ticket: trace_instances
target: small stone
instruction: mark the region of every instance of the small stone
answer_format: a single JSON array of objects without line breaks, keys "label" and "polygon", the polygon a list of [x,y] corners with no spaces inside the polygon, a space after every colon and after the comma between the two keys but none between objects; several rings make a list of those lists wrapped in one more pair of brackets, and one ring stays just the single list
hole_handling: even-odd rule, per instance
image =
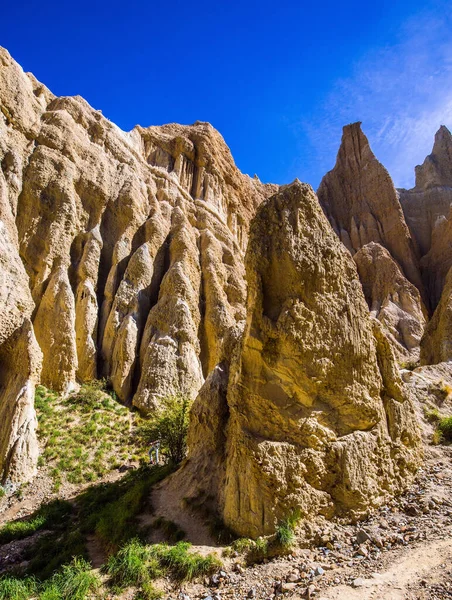
[{"label": "small stone", "polygon": [[356,539],[359,546],[367,541],[370,541],[371,539],[369,535],[364,529],[359,529],[356,535]]},{"label": "small stone", "polygon": [[364,586],[365,583],[363,578],[357,578],[352,581],[352,587],[357,588]]},{"label": "small stone", "polygon": [[321,566],[318,566],[315,570],[314,572],[315,576],[320,576],[324,575],[325,571],[324,570]]},{"label": "small stone", "polygon": [[247,598],[255,598],[256,594],[256,590],[255,588],[251,588],[248,592],[247,594]]}]

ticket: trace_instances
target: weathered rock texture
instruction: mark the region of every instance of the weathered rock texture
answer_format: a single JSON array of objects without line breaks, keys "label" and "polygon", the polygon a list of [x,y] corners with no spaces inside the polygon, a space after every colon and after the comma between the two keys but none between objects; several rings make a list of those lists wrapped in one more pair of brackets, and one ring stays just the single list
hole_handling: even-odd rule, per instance
[{"label": "weathered rock texture", "polygon": [[395,353],[400,361],[416,361],[419,357],[419,348],[427,317],[427,313],[420,296],[419,290],[404,277],[399,267],[387,250],[378,244],[371,242],[359,250],[354,256],[365,297],[372,315],[380,321],[386,334],[392,342]]},{"label": "weathered rock texture", "polygon": [[440,301],[425,331],[421,344],[421,363],[425,366],[452,360],[452,269],[450,269],[446,281]]},{"label": "weathered rock texture", "polygon": [[410,190],[400,190],[400,199],[408,225],[418,243],[422,257],[420,262],[424,283],[430,303],[431,309],[435,309],[441,297],[447,274],[452,264],[452,215],[451,211],[452,201],[452,135],[445,126],[441,126],[435,136],[435,140],[432,152],[425,160],[422,166],[416,166],[416,186]]},{"label": "weathered rock texture", "polygon": [[[57,97],[14,62],[6,50],[0,49],[0,241],[2,252],[0,256],[0,352],[2,356],[0,403],[2,422],[0,470],[30,475],[36,455],[35,428],[32,400],[42,354],[41,382],[57,391],[68,392],[78,383],[97,377],[107,377],[120,398],[149,411],[163,395],[178,392],[195,396],[211,369],[218,363],[223,340],[229,329],[244,318],[245,288],[243,253],[247,243],[249,222],[262,200],[277,189],[240,173],[221,135],[207,123],[144,128],[138,127],[126,134],[78,97]],[[21,447],[26,451],[18,462]]]},{"label": "weathered rock texture", "polygon": [[[252,223],[246,259],[248,290],[246,330],[237,350],[233,351],[226,390],[227,366],[220,364],[206,383],[218,408],[211,415],[206,407],[204,387],[195,403],[190,438],[192,453],[183,472],[184,477],[202,467],[203,476],[198,485],[198,495],[204,490],[215,495],[218,510],[228,526],[241,535],[252,536],[274,532],[277,523],[297,507],[305,518],[321,515],[345,514],[357,516],[406,485],[416,468],[419,458],[419,440],[412,405],[398,376],[391,347],[376,320],[370,317],[354,262],[331,228],[309,186],[296,182],[263,203]],[[218,447],[211,435],[218,431],[226,432],[226,442]],[[209,450],[201,457],[199,448]],[[209,470],[206,460],[216,467]]]},{"label": "weathered rock texture", "polygon": [[335,168],[324,176],[318,190],[318,197],[323,209],[334,229],[352,254],[370,242],[377,242],[387,249],[400,266],[404,276],[420,290],[422,287],[416,247],[405,221],[395,188],[388,172],[375,157],[366,138],[361,129],[360,123],[344,126],[341,145],[338,153]]},{"label": "weathered rock texture", "polygon": [[375,157],[365,135],[361,132],[360,122],[344,127],[341,144],[334,169],[325,175],[318,190],[318,197],[325,213],[337,234],[355,258],[369,308],[382,324],[386,333],[393,343],[396,354],[400,360],[415,359],[419,353],[419,342],[424,329],[426,312],[420,297],[425,296],[419,264],[419,254],[416,241],[412,236],[406,223],[397,192],[387,171]]}]

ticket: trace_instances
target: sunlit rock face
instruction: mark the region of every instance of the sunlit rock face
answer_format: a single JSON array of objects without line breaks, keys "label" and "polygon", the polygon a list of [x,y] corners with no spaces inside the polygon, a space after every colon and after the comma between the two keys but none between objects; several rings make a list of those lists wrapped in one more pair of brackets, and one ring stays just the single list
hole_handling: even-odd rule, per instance
[{"label": "sunlit rock face", "polygon": [[335,167],[323,177],[318,190],[318,197],[324,211],[334,229],[352,254],[370,242],[375,242],[386,248],[399,265],[405,277],[419,289],[422,287],[416,247],[406,223],[396,190],[388,172],[373,154],[366,136],[362,132],[360,123],[344,126],[341,145],[338,153]]},{"label": "sunlit rock face", "polygon": [[242,256],[247,244],[249,222],[259,204],[277,189],[240,173],[222,137],[210,124],[198,122],[191,126],[137,127],[126,134],[78,97],[55,97],[47,88],[21,69],[4,49],[0,49],[0,217],[1,237],[0,276],[4,285],[0,291],[0,356],[5,356],[1,367],[0,411],[3,416],[0,469],[26,477],[33,473],[37,450],[33,406],[34,384],[38,381],[64,394],[81,382],[106,376],[122,401],[131,402],[145,410],[153,410],[163,395],[180,392],[194,397],[218,359],[226,332],[244,318],[246,289]]},{"label": "sunlit rock face", "polygon": [[391,342],[396,356],[400,362],[415,362],[419,359],[420,343],[428,316],[418,289],[404,277],[399,266],[391,256],[389,252],[379,244],[371,242],[362,247],[354,256],[365,297],[372,315],[379,320],[388,338]]},{"label": "sunlit rock face", "polygon": [[420,264],[431,310],[434,310],[439,303],[449,269],[452,265],[452,215],[451,211],[452,201],[452,137],[450,131],[442,125],[436,134],[432,153],[427,157],[422,165],[416,167],[416,186],[410,190],[400,190],[400,199],[408,225],[418,243],[421,254]]},{"label": "sunlit rock face", "polygon": [[[398,375],[391,346],[377,321],[370,316],[353,259],[337,237],[323,213],[310,186],[295,181],[262,204],[252,222],[246,260],[248,292],[246,327],[242,338],[235,345],[214,376],[207,381],[195,403],[189,441],[192,451],[180,477],[189,480],[200,469],[204,476],[195,489],[198,495],[203,488],[216,499],[216,508],[227,525],[239,534],[253,537],[274,531],[277,523],[295,509],[299,509],[304,518],[337,514],[358,516],[404,487],[411,478],[419,462],[419,438],[412,404]],[[226,438],[220,449],[211,440],[211,432],[222,431]],[[207,409],[206,394],[209,390],[218,408],[213,414]]]},{"label": "sunlit rock face", "polygon": [[326,174],[319,187],[318,196],[324,212],[341,240],[355,258],[369,308],[380,321],[393,346],[396,355],[400,361],[415,360],[419,357],[419,342],[424,329],[427,312],[424,305],[426,298],[420,270],[418,245],[406,223],[396,190],[388,172],[374,155],[359,122],[344,127],[341,144],[334,169]]}]

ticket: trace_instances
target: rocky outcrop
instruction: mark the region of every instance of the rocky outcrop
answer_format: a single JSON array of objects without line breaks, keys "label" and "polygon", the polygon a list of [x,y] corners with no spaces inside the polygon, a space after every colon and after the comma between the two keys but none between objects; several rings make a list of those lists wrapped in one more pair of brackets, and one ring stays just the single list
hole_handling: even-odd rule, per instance
[{"label": "rocky outcrop", "polygon": [[388,172],[373,154],[366,136],[362,132],[360,122],[343,127],[342,140],[334,169],[324,176],[318,190],[318,197],[324,211],[337,234],[352,254],[370,242],[376,242],[388,250],[393,258],[399,265],[404,276],[422,292],[423,287],[419,267],[416,245],[406,224],[398,196]]},{"label": "rocky outcrop", "polygon": [[452,184],[452,137],[450,132],[443,124],[435,135],[434,145],[432,152],[425,160],[423,164],[415,168],[416,182],[416,188],[421,189],[428,189],[434,187],[450,187]]},{"label": "rocky outcrop", "polygon": [[[244,317],[245,290],[243,252],[247,245],[249,221],[264,198],[278,189],[239,172],[221,135],[210,124],[198,122],[191,126],[136,127],[130,132],[123,132],[79,97],[57,97],[14,62],[6,50],[0,48],[0,217],[1,235],[0,275],[4,284],[0,292],[0,353],[8,352],[8,360],[3,359],[0,411],[7,410],[1,437],[1,469],[24,474],[36,458],[35,422],[33,415],[33,389],[42,356],[41,383],[65,394],[83,381],[105,376],[123,402],[133,402],[144,410],[154,409],[162,395],[180,392],[195,397],[212,368],[218,363],[225,334]],[[18,456],[23,448],[22,466],[14,471],[11,447]],[[15,362],[18,355],[25,357],[19,371]],[[18,373],[14,383],[8,368]]]},{"label": "rocky outcrop", "polygon": [[[25,105],[29,108],[23,113],[23,123],[17,124],[33,129],[38,102],[30,86],[20,86],[20,69],[15,65],[2,81],[2,89],[12,98],[9,107],[1,103],[0,126],[0,335],[0,483],[8,477],[14,481],[29,480],[35,474],[38,449],[36,434],[37,423],[34,408],[34,397],[35,385],[39,379],[41,356],[30,320],[35,307],[28,284],[28,277],[19,254],[19,243],[15,222],[19,194],[22,186],[23,157],[26,153],[30,142],[8,124],[14,122],[13,114]],[[1,57],[0,70],[4,69],[3,57]]]},{"label": "rocky outcrop", "polygon": [[419,346],[428,316],[417,288],[404,277],[399,267],[385,248],[378,244],[371,242],[359,250],[354,256],[364,293],[372,316],[379,320],[386,334],[391,341],[399,362],[417,361],[419,357]]},{"label": "rocky outcrop", "polygon": [[422,257],[420,263],[425,287],[431,310],[435,309],[441,297],[447,274],[452,264],[452,252],[451,248],[452,232],[452,135],[445,126],[441,126],[436,134],[432,153],[427,157],[422,165],[416,167],[416,185],[412,190],[399,189],[400,199],[408,226],[418,243]]},{"label": "rocky outcrop", "polygon": [[424,336],[421,342],[421,364],[428,365],[444,362],[452,360],[452,269],[450,269],[446,279],[446,281],[440,301],[433,315],[426,328]]},{"label": "rocky outcrop", "polygon": [[[246,329],[238,349],[231,351],[227,391],[224,382],[228,370],[224,363],[205,384],[215,388],[215,415],[209,413],[204,387],[195,403],[190,435],[190,455],[182,473],[189,478],[190,463],[197,469],[202,461],[204,477],[197,486],[214,494],[217,509],[227,525],[239,534],[252,537],[274,532],[277,522],[297,508],[305,518],[337,514],[357,516],[381,502],[390,494],[401,490],[410,480],[419,460],[419,440],[412,405],[396,369],[392,349],[378,322],[370,317],[353,260],[334,234],[309,186],[296,182],[262,204],[252,224],[246,259],[248,290]],[[209,440],[218,428],[226,432],[226,439],[220,450]],[[211,469],[204,463],[210,459]]]},{"label": "rocky outcrop", "polygon": [[42,382],[57,391],[67,392],[78,382],[102,376],[108,378],[121,400],[151,410],[163,394],[179,392],[195,396],[215,362],[227,328],[243,317],[245,292],[243,277],[243,251],[247,243],[249,220],[262,200],[276,189],[239,172],[222,137],[207,123],[198,122],[191,126],[138,127],[126,134],[78,97],[58,98],[20,69],[5,50],[1,50],[0,87],[1,125],[4,135],[1,156],[4,192],[11,207],[13,231],[21,260],[21,286],[27,288],[28,301],[36,303],[32,312],[33,328],[43,353]]}]

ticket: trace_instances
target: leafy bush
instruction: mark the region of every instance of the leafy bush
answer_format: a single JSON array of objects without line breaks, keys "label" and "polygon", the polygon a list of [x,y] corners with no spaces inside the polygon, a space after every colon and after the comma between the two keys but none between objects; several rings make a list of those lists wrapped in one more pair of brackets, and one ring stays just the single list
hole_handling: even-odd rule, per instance
[{"label": "leafy bush", "polygon": [[162,401],[160,409],[155,414],[150,417],[149,421],[140,428],[139,435],[148,445],[159,438],[163,453],[167,454],[170,460],[175,464],[179,464],[185,457],[187,448],[186,444],[189,421],[189,414],[191,406],[191,400],[185,396],[178,395],[165,397]]}]

